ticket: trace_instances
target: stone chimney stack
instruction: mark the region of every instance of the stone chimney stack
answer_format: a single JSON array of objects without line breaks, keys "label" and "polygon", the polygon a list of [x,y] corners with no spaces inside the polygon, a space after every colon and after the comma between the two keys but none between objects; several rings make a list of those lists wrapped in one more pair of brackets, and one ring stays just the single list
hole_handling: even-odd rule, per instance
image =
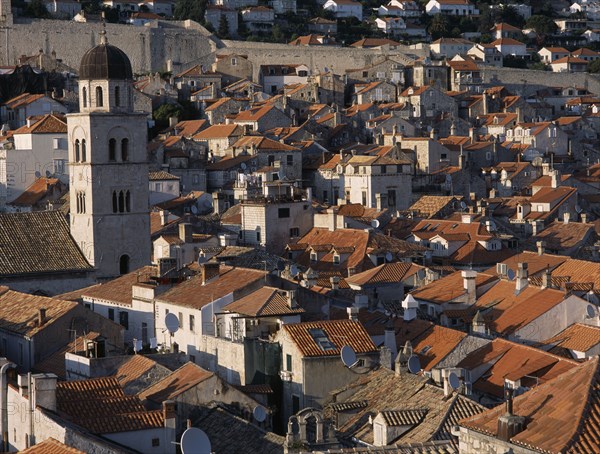
[{"label": "stone chimney stack", "polygon": [[43,326],[46,320],[46,308],[40,308],[38,311],[38,326]]},{"label": "stone chimney stack", "polygon": [[177,418],[176,403],[171,400],[167,400],[162,402],[162,407],[166,439],[165,441],[167,446],[171,446],[171,442],[172,443],[176,441],[177,424]]},{"label": "stone chimney stack", "polygon": [[518,263],[518,267],[515,281],[515,294],[517,295],[528,286],[528,263]]},{"label": "stone chimney stack", "polygon": [[537,241],[536,243],[538,256],[539,255],[543,255],[545,251],[545,242],[543,241]]},{"label": "stone chimney stack", "polygon": [[181,223],[183,224],[179,224],[179,236],[180,240],[187,244],[188,244],[192,243],[193,239],[192,230],[192,225],[188,223]]},{"label": "stone chimney stack", "polygon": [[477,272],[473,270],[465,270],[461,272],[463,279],[463,286],[466,291],[467,299],[467,304],[471,305],[476,302],[476,282]]},{"label": "stone chimney stack", "polygon": [[566,224],[564,225],[569,224],[570,220],[570,214],[569,212],[565,212],[563,215],[563,223]]},{"label": "stone chimney stack", "polygon": [[216,262],[210,262],[202,264],[201,269],[201,275],[202,285],[205,285],[212,280],[218,278],[220,274],[220,263]]},{"label": "stone chimney stack", "polygon": [[553,170],[551,173],[551,186],[552,188],[556,188],[560,186],[560,172],[557,170]]},{"label": "stone chimney stack", "polygon": [[542,277],[542,288],[552,288],[551,275],[551,273],[549,265],[548,265]]},{"label": "stone chimney stack", "polygon": [[57,381],[58,377],[54,374],[48,373],[46,374],[38,374],[32,375],[33,399],[33,408],[40,407],[56,412],[57,408],[57,401],[56,397]]},{"label": "stone chimney stack", "polygon": [[335,291],[339,289],[340,276],[333,276],[331,278],[330,276],[331,289]]},{"label": "stone chimney stack", "polygon": [[358,321],[358,318],[359,308],[353,306],[347,308],[347,312],[348,314],[349,320],[356,321]]},{"label": "stone chimney stack", "polygon": [[411,294],[407,294],[405,298],[402,303],[404,310],[404,316],[403,314],[404,321],[408,322],[412,320],[417,318],[418,303]]},{"label": "stone chimney stack", "polygon": [[387,323],[385,328],[384,335],[384,346],[390,350],[392,357],[396,358],[397,352],[396,336],[394,324],[391,318]]},{"label": "stone chimney stack", "polygon": [[290,309],[294,309],[297,307],[296,290],[288,290],[287,293],[287,302]]},{"label": "stone chimney stack", "polygon": [[505,441],[509,441],[516,435],[525,429],[525,418],[521,416],[518,416],[513,413],[513,402],[514,390],[510,388],[505,388],[506,409],[506,413],[498,419],[498,426],[497,435],[500,440]]}]

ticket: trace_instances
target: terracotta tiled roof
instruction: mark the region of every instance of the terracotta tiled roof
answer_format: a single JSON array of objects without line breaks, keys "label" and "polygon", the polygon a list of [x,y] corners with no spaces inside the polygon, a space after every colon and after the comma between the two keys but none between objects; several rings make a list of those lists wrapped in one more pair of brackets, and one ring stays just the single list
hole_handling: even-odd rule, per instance
[{"label": "terracotta tiled roof", "polygon": [[[411,292],[413,296],[417,299],[439,304],[450,302],[464,294],[465,294],[462,275],[460,270],[417,289]],[[477,273],[476,282],[477,287],[489,284],[498,279],[496,276],[489,274]]]},{"label": "terracotta tiled roof", "polygon": [[373,285],[375,286],[390,283],[399,283],[418,272],[423,267],[405,262],[399,262],[395,263],[386,263],[366,271],[347,277],[346,280],[349,284],[363,287]]},{"label": "terracotta tiled roof", "polygon": [[[347,344],[352,347],[356,353],[368,353],[375,352],[376,348],[369,335],[359,321],[345,320],[332,320],[330,321],[323,321],[299,323],[295,324],[285,324],[282,329],[287,333],[305,357],[334,356],[339,355],[342,347]],[[333,345],[331,349],[323,350],[310,333],[310,329],[318,329],[322,330]]]},{"label": "terracotta tiled roof", "polygon": [[141,392],[138,397],[143,400],[149,400],[160,404],[166,400],[173,399],[181,394],[207,379],[214,376],[213,373],[202,368],[191,362],[188,362],[157,383]]},{"label": "terracotta tiled roof", "polygon": [[168,180],[180,180],[180,178],[176,176],[165,171],[157,171],[153,172],[149,172],[149,181]]},{"label": "terracotta tiled roof", "polygon": [[586,352],[600,343],[600,327],[575,323],[555,336],[542,342],[542,345],[550,345],[554,347],[559,347],[578,352]]},{"label": "terracotta tiled roof", "polygon": [[53,438],[49,438],[33,446],[24,450],[20,451],[23,454],[85,454],[84,452],[66,445]]},{"label": "terracotta tiled roof", "polygon": [[221,159],[215,162],[210,163],[205,167],[209,171],[215,171],[226,170],[239,166],[243,163],[247,162],[255,158],[255,156],[248,154],[241,154],[234,157],[229,157]]},{"label": "terracotta tiled roof", "polygon": [[244,136],[239,139],[234,143],[233,147],[240,148],[246,147],[249,149],[255,146],[258,151],[298,151],[298,148],[293,147],[289,145],[261,136]]},{"label": "terracotta tiled roof", "polygon": [[421,368],[426,371],[430,371],[433,368],[457,347],[467,335],[463,332],[437,325],[434,326],[418,337],[411,341],[413,352],[417,354],[420,360]]},{"label": "terracotta tiled roof", "polygon": [[221,138],[230,137],[237,137],[241,136],[243,132],[242,128],[238,125],[234,124],[220,124],[216,125],[213,125],[193,136],[192,138],[199,141],[209,139]]},{"label": "terracotta tiled roof", "polygon": [[[451,426],[467,415],[475,415],[485,410],[483,406],[461,395],[455,394],[446,399],[442,389],[431,384],[422,376],[402,372],[400,377],[395,376],[395,372],[384,368],[380,368],[361,377],[347,386],[333,392],[335,404],[326,407],[326,415],[339,414],[341,423],[337,428],[341,439],[357,439],[364,443],[374,444],[373,426],[369,421],[369,416],[374,417],[380,412],[385,411],[400,412],[410,410],[426,411],[427,416],[419,422],[413,420],[414,426],[393,441],[393,445],[428,442],[432,440],[452,440]],[[410,449],[406,452],[421,452]],[[348,412],[343,404],[347,404]],[[350,405],[355,402],[359,405]]]},{"label": "terracotta tiled roof", "polygon": [[132,302],[132,286],[137,283],[150,282],[150,277],[156,275],[156,268],[153,266],[144,266],[144,267],[99,285],[95,285],[81,291],[82,297],[87,298],[108,301],[122,305],[131,306]]},{"label": "terracotta tiled roof", "polygon": [[567,224],[556,220],[536,236],[534,238],[536,241],[541,240],[545,241],[548,248],[552,250],[561,250],[568,249],[581,244],[586,239],[590,233],[594,231],[594,225],[575,222],[570,222]]},{"label": "terracotta tiled roof", "polygon": [[36,204],[45,197],[53,194],[53,192],[56,188],[61,194],[63,186],[66,192],[66,186],[62,184],[58,178],[48,178],[42,177],[37,179],[22,193],[14,200],[9,204],[19,206],[32,206]]},{"label": "terracotta tiled roof", "polygon": [[55,211],[45,211],[43,212],[21,213],[10,213],[0,214],[0,275],[18,275],[70,271],[87,271],[92,269],[70,234],[69,226],[62,213]]},{"label": "terracotta tiled roof", "polygon": [[202,281],[201,276],[195,276],[181,283],[157,297],[158,301],[199,309],[212,302],[228,294],[246,287],[264,278],[265,272],[247,268],[238,268],[220,265],[220,276],[202,285]]},{"label": "terracotta tiled roof", "polygon": [[277,108],[272,105],[265,105],[251,108],[240,112],[234,117],[234,121],[257,121],[272,110]]},{"label": "terracotta tiled roof", "polygon": [[401,43],[385,38],[365,38],[351,44],[351,47],[367,48],[372,47],[378,47],[386,45],[395,46],[399,46]]},{"label": "terracotta tiled roof", "polygon": [[40,94],[36,94],[24,93],[8,101],[4,105],[8,108],[13,109],[13,110],[20,107],[31,103],[40,99],[46,95]]},{"label": "terracotta tiled roof", "polygon": [[[10,290],[4,286],[0,286],[0,328],[12,332],[31,337],[44,329],[68,313],[77,306],[77,302],[65,301],[53,298],[28,294]],[[38,317],[39,309],[46,309],[46,315],[44,324],[40,326],[38,323]]]},{"label": "terracotta tiled roof", "polygon": [[162,428],[164,424],[163,411],[147,411],[138,397],[125,395],[116,378],[109,377],[57,383],[57,407],[60,415],[96,434],[105,434]]},{"label": "terracotta tiled roof", "polygon": [[[527,263],[529,276],[532,276],[545,270],[549,267],[553,269],[570,258],[564,256],[549,254],[539,254],[532,252],[524,251],[500,262],[503,263],[509,268],[516,272],[519,263]],[[496,274],[496,265],[484,271],[489,274]]]},{"label": "terracotta tiled roof", "polygon": [[417,211],[420,217],[427,218],[435,217],[442,210],[458,200],[455,196],[437,196],[425,195],[420,197],[418,201],[413,204],[409,209],[409,211]]},{"label": "terracotta tiled roof", "polygon": [[569,259],[565,261],[552,270],[552,275],[561,276],[568,276],[571,283],[594,283],[594,287],[596,290],[600,289],[600,263],[569,258]]},{"label": "terracotta tiled roof", "polygon": [[289,304],[287,295],[283,290],[271,287],[265,286],[227,305],[222,309],[225,311],[256,317],[300,314],[305,311],[300,307],[291,308]]},{"label": "terracotta tiled roof", "polygon": [[490,343],[468,354],[457,366],[473,371],[476,370],[479,377],[474,377],[475,381],[473,388],[480,392],[489,394],[499,399],[503,397],[505,380],[521,381],[521,386],[532,387],[539,383],[543,383],[578,365],[578,363],[535,348],[497,338]]},{"label": "terracotta tiled roof", "polygon": [[[600,374],[598,370],[599,359],[597,357],[556,377],[515,398],[513,405],[514,414],[525,417],[527,422],[524,430],[510,439],[511,443],[536,452],[556,453],[561,452],[588,454],[600,452],[600,442],[597,435],[600,431],[600,398]],[[506,411],[503,405],[478,415],[461,421],[459,425],[496,438],[498,429],[498,418]]]},{"label": "terracotta tiled roof", "polygon": [[40,117],[32,117],[31,126],[23,126],[14,131],[14,134],[41,134],[50,133],[57,134],[55,133],[67,134],[67,127],[66,118],[64,115],[56,114],[48,114]]}]

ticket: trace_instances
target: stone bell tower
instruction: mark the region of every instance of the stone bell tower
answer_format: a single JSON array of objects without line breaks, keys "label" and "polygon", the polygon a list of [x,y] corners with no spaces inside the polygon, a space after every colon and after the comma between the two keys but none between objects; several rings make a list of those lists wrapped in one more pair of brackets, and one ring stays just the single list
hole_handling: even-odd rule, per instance
[{"label": "stone bell tower", "polygon": [[101,44],[87,51],[81,61],[79,76],[79,100],[80,112],[67,115],[69,150],[70,184],[70,223],[71,233],[90,262],[97,270],[96,276],[101,279],[120,275],[150,263],[151,250],[148,197],[148,166],[146,161],[147,127],[145,114],[134,112],[133,103],[133,78],[130,60],[123,51],[107,43],[106,32],[102,32]]}]

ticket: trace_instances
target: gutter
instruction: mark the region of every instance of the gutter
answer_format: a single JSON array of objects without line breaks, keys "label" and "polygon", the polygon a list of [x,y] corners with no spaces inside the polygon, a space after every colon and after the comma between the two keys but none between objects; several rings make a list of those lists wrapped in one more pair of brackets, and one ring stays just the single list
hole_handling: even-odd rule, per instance
[{"label": "gutter", "polygon": [[8,404],[7,400],[8,382],[6,375],[8,369],[16,369],[16,365],[10,362],[6,362],[0,369],[0,381],[1,403],[0,401],[1,421],[2,447],[3,452],[8,452],[9,443],[8,434]]}]

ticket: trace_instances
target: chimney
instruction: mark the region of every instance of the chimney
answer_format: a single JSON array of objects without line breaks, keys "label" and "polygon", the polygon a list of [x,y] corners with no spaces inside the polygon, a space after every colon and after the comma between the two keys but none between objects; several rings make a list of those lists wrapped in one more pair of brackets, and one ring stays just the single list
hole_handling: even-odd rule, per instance
[{"label": "chimney", "polygon": [[471,305],[476,302],[476,282],[477,272],[473,270],[465,270],[461,272],[463,279],[463,286],[466,291],[467,299],[467,304]]},{"label": "chimney", "polygon": [[328,226],[330,231],[335,231],[337,227],[338,208],[332,207],[328,210],[329,225]]},{"label": "chimney", "polygon": [[402,302],[402,306],[404,310],[403,318],[406,323],[412,320],[417,318],[417,310],[419,306],[418,303],[411,294],[407,294],[405,298]]},{"label": "chimney", "polygon": [[473,219],[473,215],[471,214],[462,214],[461,218],[461,222],[464,224],[471,224],[471,223]]},{"label": "chimney", "polygon": [[487,333],[486,324],[485,317],[484,319],[482,312],[478,310],[475,315],[472,321],[472,334],[486,335]]},{"label": "chimney", "polygon": [[585,213],[581,213],[580,215],[581,223],[582,223],[586,224],[588,220],[588,215]]},{"label": "chimney", "polygon": [[192,243],[193,239],[192,229],[192,225],[188,223],[181,223],[183,224],[179,224],[179,236],[180,240],[187,244],[188,244]]},{"label": "chimney", "polygon": [[470,143],[474,143],[475,141],[475,135],[474,128],[470,127],[472,128],[469,128],[469,133]]},{"label": "chimney", "polygon": [[57,402],[56,398],[57,380],[58,378],[55,374],[49,373],[39,374],[32,375],[33,401],[33,408],[40,407],[55,412],[57,409]]},{"label": "chimney", "polygon": [[162,210],[159,212],[160,220],[160,225],[163,226],[167,224],[168,222],[169,212],[166,210]]},{"label": "chimney", "polygon": [[543,255],[545,251],[545,242],[543,241],[537,241],[536,243],[538,256],[539,255]]},{"label": "chimney", "polygon": [[570,214],[569,212],[565,212],[563,215],[563,223],[566,224],[564,225],[569,224],[570,220]]},{"label": "chimney", "polygon": [[432,140],[436,140],[438,139],[438,135],[436,130],[434,129],[436,128],[432,128],[430,132],[430,137]]},{"label": "chimney", "polygon": [[208,283],[212,280],[218,278],[220,274],[220,263],[216,262],[208,262],[201,265],[201,275],[202,285],[206,285]]},{"label": "chimney", "polygon": [[330,276],[330,281],[332,290],[335,291],[339,289],[340,276],[332,276],[331,278]]},{"label": "chimney", "polygon": [[489,109],[488,104],[489,104],[488,95],[484,92],[482,96],[482,102],[483,114],[486,115],[489,113]]},{"label": "chimney", "polygon": [[528,286],[528,263],[522,263],[518,263],[518,267],[517,271],[515,287],[515,294],[517,295]]},{"label": "chimney", "polygon": [[178,118],[173,116],[174,117],[169,117],[169,127],[175,127],[178,122]]},{"label": "chimney", "polygon": [[396,357],[395,362],[395,376],[398,377],[400,376],[402,372],[407,372],[407,366],[409,358],[413,355],[413,350],[411,342],[407,340],[404,346],[401,350]]},{"label": "chimney", "polygon": [[456,134],[456,125],[454,121],[451,124],[450,130],[450,134],[451,136],[455,136]]},{"label": "chimney", "polygon": [[560,172],[557,170],[553,170],[551,173],[551,186],[552,188],[556,188],[560,186]]},{"label": "chimney", "polygon": [[46,308],[40,308],[38,311],[38,326],[42,326],[45,323],[46,319]]},{"label": "chimney", "polygon": [[552,288],[551,275],[551,273],[549,265],[548,265],[542,277],[542,288]]},{"label": "chimney", "polygon": [[350,320],[354,321],[358,321],[358,318],[359,308],[353,306],[347,308],[347,312]]},{"label": "chimney", "polygon": [[513,410],[513,402],[514,390],[508,387],[505,387],[506,409],[506,413],[498,419],[498,426],[497,435],[499,439],[508,442],[516,435],[525,429],[525,417],[514,415]]},{"label": "chimney", "polygon": [[164,425],[166,429],[170,429],[174,431],[176,430],[176,419],[177,421],[176,403],[171,400],[166,400],[162,402],[162,409],[163,413]]},{"label": "chimney", "polygon": [[367,295],[361,294],[357,294],[359,295],[355,295],[354,307],[359,308],[367,308],[368,306],[369,300]]},{"label": "chimney", "polygon": [[287,302],[290,309],[295,309],[297,306],[296,294],[296,290],[288,290],[287,293]]},{"label": "chimney", "polygon": [[33,123],[32,120],[32,119],[33,118],[29,117],[26,119],[27,127],[31,127]]},{"label": "chimney", "polygon": [[389,319],[386,325],[384,333],[384,346],[390,350],[392,357],[396,357],[397,353],[396,335],[395,332],[394,324],[392,319]]}]

